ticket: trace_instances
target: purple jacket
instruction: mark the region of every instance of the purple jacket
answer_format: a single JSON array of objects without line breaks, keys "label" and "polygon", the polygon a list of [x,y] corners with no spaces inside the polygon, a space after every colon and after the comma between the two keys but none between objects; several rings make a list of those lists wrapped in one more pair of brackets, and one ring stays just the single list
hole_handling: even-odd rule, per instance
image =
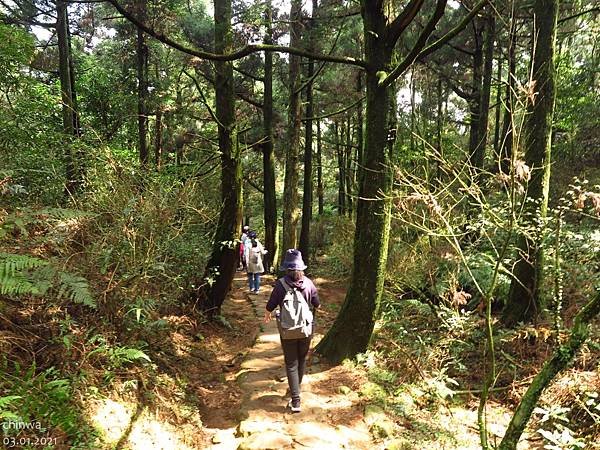
[{"label": "purple jacket", "polygon": [[[320,304],[316,287],[310,279],[304,276],[301,280],[293,281],[288,275],[284,275],[284,279],[287,284],[298,289],[306,301],[315,308],[319,308]],[[285,297],[286,291],[279,279],[275,284],[275,285],[266,306],[267,311],[271,312],[279,306]]]}]

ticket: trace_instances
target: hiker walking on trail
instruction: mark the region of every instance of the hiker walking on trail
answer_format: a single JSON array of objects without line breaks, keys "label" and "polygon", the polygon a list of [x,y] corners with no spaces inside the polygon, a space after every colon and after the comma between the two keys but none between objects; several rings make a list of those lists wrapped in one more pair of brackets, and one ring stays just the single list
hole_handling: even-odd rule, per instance
[{"label": "hiker walking on trail", "polygon": [[239,262],[238,268],[241,270],[245,270],[247,266],[246,255],[245,250],[246,243],[248,240],[249,225],[244,225],[242,229],[242,234],[240,238],[239,251]]},{"label": "hiker walking on trail", "polygon": [[258,241],[256,232],[250,231],[248,234],[249,240],[246,247],[247,261],[247,270],[250,293],[254,293],[258,294],[260,290],[260,275],[264,272],[263,259],[263,255],[267,253],[262,244]]},{"label": "hiker walking on trail", "polygon": [[291,399],[287,406],[295,413],[301,411],[300,387],[306,367],[306,358],[309,350],[314,327],[314,311],[320,304],[317,291],[313,282],[303,274],[306,266],[302,258],[301,252],[295,249],[289,249],[279,270],[286,271],[285,276],[277,280],[267,303],[264,318],[266,324],[270,321],[272,312],[279,306],[279,310],[276,315],[284,358]]}]

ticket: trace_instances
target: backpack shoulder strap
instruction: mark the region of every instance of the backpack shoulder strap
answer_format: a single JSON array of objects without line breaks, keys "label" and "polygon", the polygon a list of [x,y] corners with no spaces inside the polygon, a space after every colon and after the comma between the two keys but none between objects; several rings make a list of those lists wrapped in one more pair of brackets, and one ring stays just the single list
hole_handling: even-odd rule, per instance
[{"label": "backpack shoulder strap", "polygon": [[286,292],[291,291],[294,289],[283,279],[285,278],[280,278],[280,280],[279,280],[284,288]]}]

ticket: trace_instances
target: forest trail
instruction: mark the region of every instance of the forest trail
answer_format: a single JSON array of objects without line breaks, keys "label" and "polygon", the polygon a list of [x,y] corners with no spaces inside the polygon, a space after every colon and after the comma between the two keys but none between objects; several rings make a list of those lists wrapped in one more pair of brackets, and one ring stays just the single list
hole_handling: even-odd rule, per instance
[{"label": "forest trail", "polygon": [[[293,414],[285,408],[288,400],[286,395],[287,383],[276,322],[272,320],[268,325],[262,322],[264,307],[275,281],[273,277],[263,276],[261,291],[258,295],[249,295],[247,291],[245,274],[237,273],[231,296],[238,298],[244,295],[250,300],[255,310],[257,326],[263,325],[254,345],[250,350],[235,377],[243,393],[243,400],[238,415],[239,422],[236,427],[214,430],[210,449],[217,450],[242,449],[341,449],[345,448],[358,449],[375,448],[363,413],[364,407],[356,391],[361,381],[350,370],[342,366],[331,367],[313,357],[302,385],[302,413]],[[342,298],[322,298],[326,301],[342,302]],[[318,333],[313,340],[313,347],[323,335]],[[344,294],[337,289],[324,291],[328,293]],[[316,279],[317,288],[327,280]]]}]

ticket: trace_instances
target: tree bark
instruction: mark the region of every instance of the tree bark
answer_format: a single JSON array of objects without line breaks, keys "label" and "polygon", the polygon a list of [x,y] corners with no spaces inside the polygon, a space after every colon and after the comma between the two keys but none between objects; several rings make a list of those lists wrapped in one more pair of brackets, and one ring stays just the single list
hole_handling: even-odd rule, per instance
[{"label": "tree bark", "polygon": [[515,98],[514,100],[516,68],[516,62],[515,51],[517,42],[516,19],[514,12],[514,2],[512,8],[510,23],[507,63],[507,74],[506,93],[505,108],[503,120],[503,126],[501,135],[502,139],[500,146],[501,150],[498,156],[502,164],[500,164],[502,172],[508,174],[510,171],[513,149],[513,128],[514,108]]},{"label": "tree bark", "polygon": [[318,205],[318,214],[321,215],[324,213],[324,190],[322,172],[322,150],[321,127],[321,121],[317,119],[317,183]]},{"label": "tree bark", "polygon": [[354,159],[352,143],[351,124],[351,117],[348,113],[347,121],[345,153],[345,162],[346,166],[345,171],[345,190],[346,202],[348,216],[352,217],[353,207],[353,202],[352,198],[353,192],[353,163]]},{"label": "tree bark", "polygon": [[[314,114],[313,93],[313,82],[309,81],[306,87],[306,117],[309,119],[305,121],[304,168],[303,191],[303,200],[301,230],[300,236],[299,247],[305,261],[309,262],[311,253],[310,238],[310,233],[312,218],[313,196],[313,122],[312,118]],[[318,6],[317,0],[312,0],[312,18],[309,32],[309,51],[314,52],[314,26],[313,22],[316,15]],[[314,74],[314,60],[309,58],[307,68],[307,79],[311,80]]]},{"label": "tree bark", "polygon": [[[148,49],[144,32],[139,28],[137,29],[136,50],[137,78],[138,84],[138,148],[140,165],[143,167],[147,166],[148,162],[147,125],[148,119],[147,108],[148,86]],[[147,7],[146,0],[138,0],[138,14],[141,20],[145,22],[146,18]]]},{"label": "tree bark", "polygon": [[[242,171],[239,146],[237,140],[237,129],[235,113],[235,97],[233,67],[232,62],[215,62],[215,81],[216,115],[218,122],[218,138],[221,155],[221,208],[211,255],[206,266],[201,286],[197,293],[197,301],[209,318],[220,314],[221,307],[230,289],[237,265],[238,255],[236,241],[241,230],[242,212]],[[214,0],[215,37],[215,50],[222,53],[230,51],[233,45],[233,33],[231,23],[232,12],[231,0]]]},{"label": "tree bark", "polygon": [[156,112],[155,135],[155,145],[154,152],[155,166],[157,170],[161,170],[161,163],[163,148],[163,142],[162,133],[163,125],[162,118],[163,114],[162,109],[158,108]]},{"label": "tree bark", "polygon": [[469,150],[469,164],[478,174],[482,166],[478,158],[478,150],[481,141],[479,133],[480,131],[480,120],[482,92],[483,49],[482,40],[482,30],[475,21],[473,24],[474,32],[473,66],[472,69],[472,85],[469,103],[470,119]]},{"label": "tree bark", "polygon": [[[264,256],[264,266],[267,271],[273,270],[277,260],[278,251],[277,228],[277,211],[275,177],[275,166],[273,132],[273,57],[271,52],[265,52],[264,77],[263,120],[263,129],[265,140],[262,150],[263,151],[264,205],[265,247],[268,251]],[[272,1],[268,0],[266,4],[265,12],[266,32],[264,40],[265,44],[272,45]]]},{"label": "tree bark", "polygon": [[443,128],[443,89],[442,78],[438,76],[437,85],[437,97],[436,95],[437,102],[436,125],[436,149],[437,153],[436,162],[436,167],[434,177],[434,183],[438,184],[441,180],[441,166],[443,159],[443,146],[442,142]]},{"label": "tree bark", "polygon": [[[67,3],[62,0],[58,0],[56,4],[57,17],[56,28],[59,58],[59,76],[61,92],[63,130],[66,135],[71,137],[76,136],[74,108],[72,93],[73,84],[71,75],[69,34],[68,27],[68,20]],[[65,194],[67,197],[74,194],[79,188],[78,172],[76,159],[72,147],[70,140],[65,146],[65,152],[64,156],[66,181],[65,184]]]},{"label": "tree bark", "polygon": [[387,255],[391,212],[391,203],[388,196],[392,182],[392,177],[387,144],[388,108],[381,105],[389,105],[389,97],[393,88],[379,86],[377,73],[385,69],[390,65],[394,42],[386,41],[386,17],[383,2],[362,0],[362,6],[365,46],[365,54],[368,64],[366,75],[366,119],[365,150],[362,164],[359,169],[359,189],[356,213],[356,228],[354,240],[354,257],[353,270],[345,301],[335,321],[330,330],[317,347],[317,351],[333,362],[337,362],[365,351],[368,345],[378,311],[382,293]]},{"label": "tree bark", "polygon": [[488,137],[489,119],[489,112],[494,53],[495,27],[495,11],[489,7],[485,27],[485,39],[483,51],[483,69],[481,95],[479,104],[478,125],[477,137],[478,141],[475,150],[474,165],[482,170],[484,166]]},{"label": "tree bark", "polygon": [[[286,154],[286,159],[283,200],[283,250],[295,248],[297,244],[297,226],[299,218],[298,201],[299,203],[298,185],[299,175],[298,168],[301,119],[300,86],[300,57],[296,55],[289,55],[289,98],[288,123],[288,138]],[[299,48],[301,39],[301,22],[302,0],[292,0],[290,12],[290,46]]]},{"label": "tree bark", "polygon": [[[363,114],[363,103],[364,102],[360,101],[357,106],[357,159],[356,163],[358,175],[358,169],[362,163],[364,148],[364,144],[363,129],[364,125]],[[363,76],[362,71],[358,71],[357,76],[357,93],[360,98],[363,94],[363,84],[362,80]]]},{"label": "tree bark", "polygon": [[540,241],[543,231],[538,229],[538,220],[546,217],[549,192],[549,184],[551,169],[551,144],[552,124],[555,102],[555,65],[554,60],[555,52],[556,26],[558,14],[558,0],[536,0],[534,4],[534,35],[535,42],[533,58],[533,77],[536,93],[528,98],[528,113],[525,134],[525,160],[533,172],[528,186],[527,195],[528,199],[525,217],[527,224],[539,234],[533,238],[525,234],[519,238],[514,274],[502,319],[505,325],[512,326],[521,321],[529,321],[536,317],[541,310],[540,285],[543,262],[543,252]]},{"label": "tree bark", "polygon": [[345,202],[346,198],[345,179],[346,181],[345,171],[344,150],[342,146],[343,134],[343,125],[341,128],[336,120],[334,124],[335,144],[337,157],[338,167],[338,215],[345,215],[346,210],[346,206]]},{"label": "tree bark", "polygon": [[[496,96],[495,100],[496,104],[495,111],[494,139],[493,144],[494,152],[494,156],[496,159],[500,152],[500,135],[501,99],[501,94],[502,90],[500,89],[502,76],[502,58],[499,53],[497,60],[497,68],[496,91]],[[501,162],[497,159],[496,162],[497,163]]]}]

